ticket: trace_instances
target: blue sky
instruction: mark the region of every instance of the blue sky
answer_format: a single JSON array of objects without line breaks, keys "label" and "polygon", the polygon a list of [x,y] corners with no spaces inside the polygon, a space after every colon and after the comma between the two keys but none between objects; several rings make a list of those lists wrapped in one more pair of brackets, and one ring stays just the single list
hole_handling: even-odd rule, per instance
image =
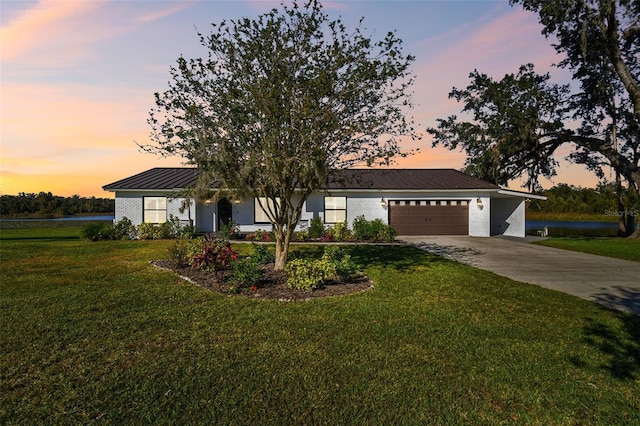
[{"label": "blue sky", "polygon": [[[198,41],[197,30],[208,34],[211,22],[244,17],[255,17],[279,5],[279,1],[84,1],[80,0],[10,1],[1,3],[0,68],[0,194],[49,191],[56,194],[110,196],[100,186],[153,167],[182,165],[180,159],[161,159],[139,151],[135,142],[148,143],[149,128],[146,122],[155,92],[164,91],[170,78],[169,69],[179,56],[200,57],[206,54]],[[551,66],[560,60],[543,36],[535,15],[508,5],[508,1],[451,1],[323,1],[324,10],[334,18],[341,17],[350,29],[364,16],[363,26],[376,38],[394,30],[404,42],[404,51],[417,57],[412,69],[416,77],[413,114],[421,130],[434,125],[436,119],[459,112],[459,105],[446,97],[452,87],[466,87],[469,73],[475,69],[499,78],[528,62],[534,63],[538,72],[550,71],[556,82],[566,82],[567,73]],[[420,145],[421,153],[400,162],[396,167],[431,168],[462,168],[465,154],[432,147],[426,134]],[[580,166],[569,166],[563,163],[559,176],[544,186],[562,182],[584,186],[594,186],[597,180]]]}]

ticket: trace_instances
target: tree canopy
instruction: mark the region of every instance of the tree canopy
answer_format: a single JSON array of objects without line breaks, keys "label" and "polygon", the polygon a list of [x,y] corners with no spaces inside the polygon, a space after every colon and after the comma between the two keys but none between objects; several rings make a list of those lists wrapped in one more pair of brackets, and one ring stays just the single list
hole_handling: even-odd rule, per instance
[{"label": "tree canopy", "polygon": [[427,129],[433,136],[433,144],[455,149],[462,148],[467,152],[467,171],[501,185],[523,176],[530,189],[538,188],[540,175],[549,178],[555,175],[559,163],[555,156],[562,145],[571,144],[573,149],[568,159],[574,163],[583,164],[602,179],[607,168],[613,168],[621,181],[625,181],[629,190],[637,195],[640,188],[640,2],[629,0],[511,0],[511,4],[521,4],[525,9],[538,13],[544,35],[556,40],[552,45],[563,58],[557,65],[572,71],[573,85],[551,84],[549,74],[538,75],[531,64],[521,66],[518,74],[508,74],[498,81],[476,70],[470,74],[471,84],[464,90],[453,88],[449,96],[463,103],[464,119],[455,115],[437,121],[437,127]]},{"label": "tree canopy", "polygon": [[42,192],[38,193],[20,193],[17,195],[4,195],[0,196],[0,216],[7,217],[50,217],[69,216],[79,214],[113,213],[115,210],[115,200],[106,198],[86,197],[82,197],[75,195],[68,197],[57,196],[49,192]]},{"label": "tree canopy", "polygon": [[322,188],[330,171],[354,166],[393,162],[394,157],[409,154],[400,149],[397,139],[401,136],[417,137],[412,120],[404,115],[411,106],[410,88],[414,80],[409,67],[414,58],[403,53],[401,41],[392,31],[376,42],[364,34],[361,25],[350,32],[340,20],[330,20],[317,1],[310,1],[302,7],[295,3],[290,7],[283,6],[255,19],[246,18],[213,24],[211,35],[199,34],[200,42],[209,51],[206,58],[187,59],[180,57],[171,71],[172,80],[167,91],[155,95],[156,107],[149,113],[153,144],[145,148],[161,155],[178,155],[205,172],[201,184],[206,190],[215,180],[226,193],[236,197],[252,196],[256,198],[272,223],[276,237],[276,270],[284,267],[290,237],[300,217],[304,201],[314,192]]}]

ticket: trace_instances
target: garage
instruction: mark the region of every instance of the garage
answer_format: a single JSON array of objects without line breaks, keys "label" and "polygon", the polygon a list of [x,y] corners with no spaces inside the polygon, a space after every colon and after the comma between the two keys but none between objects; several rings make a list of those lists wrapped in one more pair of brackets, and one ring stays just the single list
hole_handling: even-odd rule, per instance
[{"label": "garage", "polygon": [[414,200],[404,201],[400,200],[389,202],[389,224],[395,228],[399,235],[469,235],[469,204],[467,200]]}]

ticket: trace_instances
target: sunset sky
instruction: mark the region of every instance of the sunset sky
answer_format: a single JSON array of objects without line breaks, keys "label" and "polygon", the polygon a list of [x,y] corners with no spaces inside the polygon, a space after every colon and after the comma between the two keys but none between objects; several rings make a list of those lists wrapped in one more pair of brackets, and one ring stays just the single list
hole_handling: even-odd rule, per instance
[{"label": "sunset sky", "polygon": [[[205,56],[206,52],[198,42],[197,31],[208,33],[210,23],[232,18],[253,17],[279,5],[280,1],[99,1],[85,0],[63,1],[3,1],[0,5],[1,28],[0,39],[0,194],[43,191],[65,196],[76,194],[83,196],[114,197],[101,186],[153,167],[181,166],[181,158],[163,159],[140,151],[136,143],[149,143],[148,111],[153,107],[153,94],[168,89],[169,68],[181,54],[188,58]],[[467,87],[469,73],[475,69],[497,78],[516,71],[521,64],[533,62],[538,72],[550,71],[554,82],[567,82],[567,72],[551,67],[560,59],[542,34],[535,15],[508,5],[508,1],[344,1],[324,2],[325,11],[335,18],[340,16],[351,29],[364,16],[364,25],[375,39],[394,29],[404,42],[404,51],[417,57],[412,69],[416,77],[413,115],[423,131],[438,119],[459,112],[460,106],[446,97],[452,87]],[[431,140],[426,134],[420,144],[421,152],[400,162],[396,167],[417,168],[462,168],[465,158],[463,153],[431,148]],[[544,187],[565,183],[587,187],[597,184],[596,178],[582,167],[564,164],[553,182],[543,181]]]}]

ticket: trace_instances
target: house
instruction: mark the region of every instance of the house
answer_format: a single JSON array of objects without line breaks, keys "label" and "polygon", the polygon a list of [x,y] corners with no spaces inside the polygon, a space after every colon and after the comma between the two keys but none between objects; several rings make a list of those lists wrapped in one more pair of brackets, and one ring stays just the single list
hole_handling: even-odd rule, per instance
[{"label": "house", "polygon": [[[364,215],[367,220],[379,219],[395,228],[399,235],[458,235],[481,236],[502,235],[518,237],[525,237],[525,203],[527,199],[546,199],[545,197],[501,188],[453,169],[349,169],[335,172],[328,180],[323,192],[308,197],[297,229],[305,229],[316,215],[328,226],[346,220],[350,225],[356,217]],[[115,222],[125,217],[136,225],[143,222],[162,223],[172,215],[183,221],[191,221],[200,232],[216,232],[231,219],[240,226],[240,232],[254,232],[259,229],[270,230],[270,225],[257,200],[253,198],[230,200],[226,198],[188,203],[180,191],[193,186],[200,173],[196,168],[154,168],[104,186],[103,190],[115,192]]]}]

